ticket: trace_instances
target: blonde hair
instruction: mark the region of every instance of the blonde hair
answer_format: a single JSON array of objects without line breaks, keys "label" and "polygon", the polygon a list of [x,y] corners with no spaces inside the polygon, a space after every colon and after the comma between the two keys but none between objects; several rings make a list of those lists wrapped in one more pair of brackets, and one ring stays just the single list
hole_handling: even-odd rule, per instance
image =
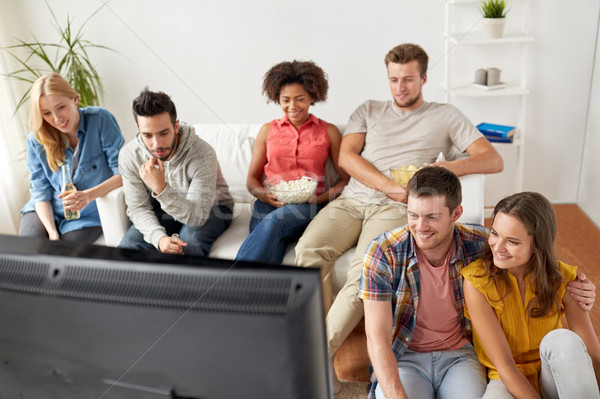
[{"label": "blonde hair", "polygon": [[55,173],[62,164],[65,157],[65,150],[69,144],[68,137],[52,126],[45,121],[40,109],[40,98],[45,95],[57,95],[74,99],[80,96],[65,79],[60,75],[56,73],[51,73],[37,79],[32,86],[30,94],[30,116],[29,125],[34,134],[36,139],[45,148],[48,164]]}]

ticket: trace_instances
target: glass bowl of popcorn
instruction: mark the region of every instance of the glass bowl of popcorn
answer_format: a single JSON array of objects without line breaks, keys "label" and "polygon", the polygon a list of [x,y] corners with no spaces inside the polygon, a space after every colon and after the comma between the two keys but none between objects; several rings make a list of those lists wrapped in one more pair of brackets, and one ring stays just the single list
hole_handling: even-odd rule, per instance
[{"label": "glass bowl of popcorn", "polygon": [[426,166],[429,166],[425,162],[420,164],[416,164],[404,165],[397,167],[390,168],[390,172],[393,179],[401,186],[405,188],[408,184],[409,181],[416,172]]},{"label": "glass bowl of popcorn", "polygon": [[288,204],[298,204],[307,202],[310,197],[315,193],[318,183],[318,176],[314,173],[306,171],[297,171],[278,174],[271,176],[266,179],[266,185],[270,192],[276,197],[278,201]]}]

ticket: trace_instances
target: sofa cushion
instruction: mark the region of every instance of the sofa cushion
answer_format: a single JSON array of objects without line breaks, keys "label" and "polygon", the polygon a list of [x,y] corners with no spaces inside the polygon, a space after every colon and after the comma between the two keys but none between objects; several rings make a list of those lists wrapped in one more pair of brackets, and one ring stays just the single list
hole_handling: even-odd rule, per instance
[{"label": "sofa cushion", "polygon": [[[252,204],[248,203],[236,203],[234,209],[234,217],[230,226],[213,244],[209,255],[214,258],[234,260],[240,246],[243,242],[249,233],[249,225],[251,214]],[[332,279],[333,288],[333,292],[336,293],[343,287],[347,273],[350,267],[350,262],[353,257],[355,248],[352,248],[347,251],[336,261]],[[294,265],[295,261],[295,242],[288,244],[282,265]]]},{"label": "sofa cushion", "polygon": [[246,188],[246,180],[252,155],[252,150],[257,133],[262,125],[258,124],[194,124],[197,135],[213,147],[218,157],[221,169],[235,203],[250,203],[253,199],[253,197]]}]

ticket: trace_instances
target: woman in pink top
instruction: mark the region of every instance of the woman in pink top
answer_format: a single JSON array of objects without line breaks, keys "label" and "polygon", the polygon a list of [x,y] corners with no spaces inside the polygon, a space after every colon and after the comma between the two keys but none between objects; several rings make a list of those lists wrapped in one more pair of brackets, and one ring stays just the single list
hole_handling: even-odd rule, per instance
[{"label": "woman in pink top", "polygon": [[[264,124],[257,135],[247,179],[247,188],[256,198],[253,209],[250,225],[250,234],[240,248],[236,259],[281,264],[288,241],[299,238],[310,221],[325,204],[339,195],[348,180],[348,175],[338,167],[338,157],[341,135],[336,127],[317,118],[309,113],[310,106],[327,98],[328,84],[324,71],[313,62],[292,61],[280,63],[274,66],[266,73],[263,84],[263,92],[271,102],[278,102],[284,114],[283,118]],[[286,204],[277,200],[275,196],[265,187],[264,179],[275,174],[296,171],[310,171],[320,177],[316,193],[305,204]],[[338,183],[326,192],[323,188],[325,166],[328,159],[332,160],[339,177]]]}]

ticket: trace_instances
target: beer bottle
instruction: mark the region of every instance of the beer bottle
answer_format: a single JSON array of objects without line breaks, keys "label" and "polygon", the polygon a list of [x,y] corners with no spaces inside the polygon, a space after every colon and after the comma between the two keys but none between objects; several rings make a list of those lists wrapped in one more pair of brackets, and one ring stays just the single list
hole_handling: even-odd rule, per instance
[{"label": "beer bottle", "polygon": [[[67,195],[76,191],[78,191],[73,183],[69,164],[66,163],[61,166],[63,181],[62,194]],[[63,205],[65,219],[70,220],[75,220],[80,218],[80,214],[79,210],[75,211],[68,209]]]}]

